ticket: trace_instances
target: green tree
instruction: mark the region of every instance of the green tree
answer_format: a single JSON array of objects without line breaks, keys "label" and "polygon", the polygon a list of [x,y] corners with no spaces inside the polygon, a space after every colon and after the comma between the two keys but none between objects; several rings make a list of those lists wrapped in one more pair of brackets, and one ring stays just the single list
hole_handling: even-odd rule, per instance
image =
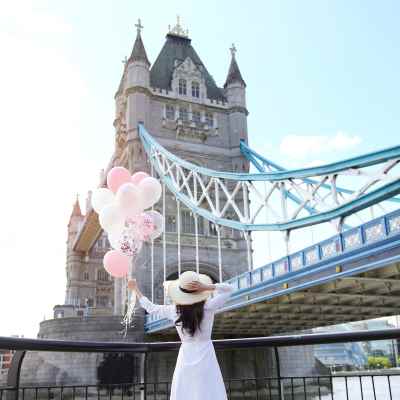
[{"label": "green tree", "polygon": [[390,368],[393,366],[392,365],[388,357],[375,357],[372,356],[368,357],[368,367],[371,369],[377,369]]}]

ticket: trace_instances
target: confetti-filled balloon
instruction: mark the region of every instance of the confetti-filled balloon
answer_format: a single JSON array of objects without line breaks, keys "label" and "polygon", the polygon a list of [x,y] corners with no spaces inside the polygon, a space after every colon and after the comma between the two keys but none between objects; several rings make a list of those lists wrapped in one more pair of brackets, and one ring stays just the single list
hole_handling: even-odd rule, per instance
[{"label": "confetti-filled balloon", "polygon": [[158,212],[153,210],[145,212],[149,218],[151,218],[154,228],[153,232],[150,234],[148,240],[153,240],[157,238],[162,234],[164,227],[164,219],[162,215]]},{"label": "confetti-filled balloon", "polygon": [[118,239],[116,244],[116,248],[124,254],[131,257],[136,257],[139,253],[142,247],[142,241],[138,237],[138,232],[136,223],[130,224],[127,220],[126,226],[123,230],[121,235]]},{"label": "confetti-filled balloon", "polygon": [[140,215],[140,218],[138,224],[138,232],[139,230],[141,240],[145,241],[149,241],[154,233],[156,229],[152,216],[145,212]]}]

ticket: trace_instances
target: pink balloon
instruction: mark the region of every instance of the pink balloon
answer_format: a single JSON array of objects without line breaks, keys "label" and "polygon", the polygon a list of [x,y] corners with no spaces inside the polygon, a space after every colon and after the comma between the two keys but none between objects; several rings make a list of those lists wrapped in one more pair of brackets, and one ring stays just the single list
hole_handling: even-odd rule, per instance
[{"label": "pink balloon", "polygon": [[129,172],[126,168],[122,167],[114,167],[108,172],[107,177],[107,185],[110,190],[115,193],[116,193],[120,186],[125,183],[130,182],[131,182],[131,176]]},{"label": "pink balloon", "polygon": [[128,275],[130,258],[116,250],[109,250],[104,256],[103,263],[104,267],[108,273],[114,277],[119,278]]},{"label": "pink balloon", "polygon": [[141,172],[137,172],[131,176],[131,182],[137,185],[139,184],[141,180],[149,176],[149,175],[145,172],[139,171]]}]

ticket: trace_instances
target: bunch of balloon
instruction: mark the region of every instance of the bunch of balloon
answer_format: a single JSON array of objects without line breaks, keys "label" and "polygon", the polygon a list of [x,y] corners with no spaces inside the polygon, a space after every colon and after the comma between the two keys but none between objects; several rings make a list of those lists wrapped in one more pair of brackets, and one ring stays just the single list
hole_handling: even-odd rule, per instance
[{"label": "bunch of balloon", "polygon": [[137,172],[131,176],[130,172],[122,167],[114,167],[107,173],[107,188],[98,188],[93,192],[92,201],[92,207],[99,215],[99,221],[102,228],[107,233],[112,249],[105,254],[103,262],[105,270],[114,277],[126,277],[130,271],[130,267],[142,248],[143,242],[151,241],[160,236],[163,230],[163,218],[161,214],[154,210],[145,211],[159,201],[162,191],[161,185],[158,180],[144,172]]}]

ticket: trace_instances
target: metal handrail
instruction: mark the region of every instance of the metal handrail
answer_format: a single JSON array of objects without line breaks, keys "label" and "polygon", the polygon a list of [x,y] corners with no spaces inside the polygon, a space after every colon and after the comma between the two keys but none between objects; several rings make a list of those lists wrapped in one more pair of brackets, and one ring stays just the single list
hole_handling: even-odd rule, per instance
[{"label": "metal handrail", "polygon": [[[175,350],[179,348],[181,342],[138,342],[134,343],[126,342],[77,341],[41,339],[16,338],[8,337],[0,337],[0,349],[7,349],[27,351],[82,352],[135,352],[139,353],[156,352]],[[216,349],[246,348],[261,347],[290,347],[294,346],[352,342],[394,339],[400,339],[400,329],[396,328],[389,329],[362,331],[341,332],[329,333],[304,334],[280,336],[213,340]]]}]

